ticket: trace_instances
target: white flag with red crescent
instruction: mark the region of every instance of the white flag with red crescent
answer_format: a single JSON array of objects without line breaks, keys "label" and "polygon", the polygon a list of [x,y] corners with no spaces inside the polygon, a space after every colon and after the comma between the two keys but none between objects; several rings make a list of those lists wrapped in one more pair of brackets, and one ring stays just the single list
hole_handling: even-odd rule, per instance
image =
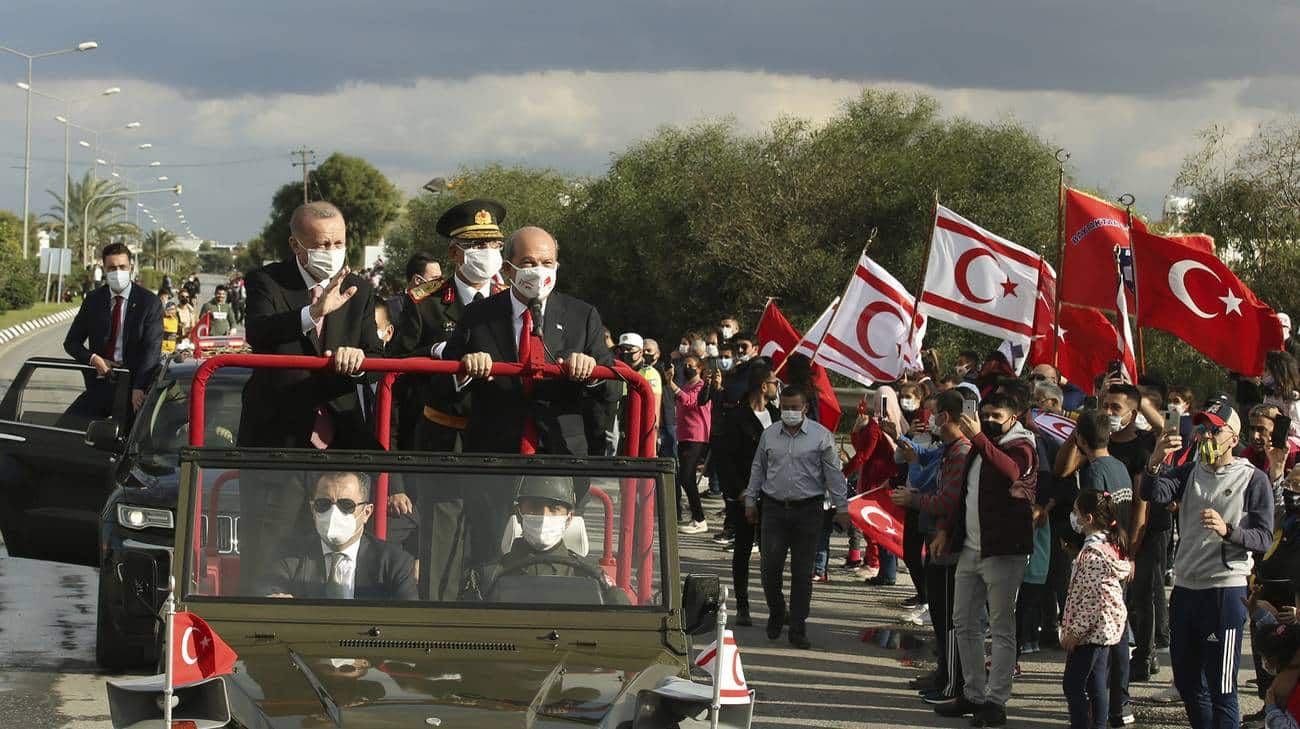
[{"label": "white flag with red crescent", "polygon": [[[720,692],[720,702],[725,705],[746,704],[751,701],[751,693],[745,680],[737,643],[731,630],[724,630],[723,648],[720,651],[716,640],[704,649],[695,660],[695,665],[706,671],[717,681],[721,683]],[[717,670],[718,665],[723,667],[722,671]]]},{"label": "white flag with red crescent", "polygon": [[864,253],[856,266],[853,277],[829,324],[815,359],[817,363],[867,385],[877,382],[890,382],[899,379],[905,369],[920,369],[920,348],[926,331],[926,318],[915,312],[915,302],[901,283]]},{"label": "white flag with red crescent", "polygon": [[952,211],[938,205],[926,275],[919,310],[940,321],[1027,346],[1033,336],[1041,259],[1036,253],[983,229]]}]

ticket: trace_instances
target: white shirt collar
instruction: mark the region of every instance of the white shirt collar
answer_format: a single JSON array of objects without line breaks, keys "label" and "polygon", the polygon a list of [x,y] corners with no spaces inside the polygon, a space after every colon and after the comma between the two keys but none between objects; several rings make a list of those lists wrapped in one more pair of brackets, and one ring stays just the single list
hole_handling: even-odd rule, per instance
[{"label": "white shirt collar", "polygon": [[475,288],[467,284],[458,274],[453,276],[459,297],[463,304],[467,304],[473,302],[475,293],[482,293],[483,297],[485,298],[491,295],[491,280],[483,282],[479,288]]},{"label": "white shirt collar", "polygon": [[121,296],[124,304],[129,298],[131,291],[134,287],[134,283],[129,283],[127,287],[120,293],[115,292],[105,284],[103,285],[108,289],[111,301],[117,296]]},{"label": "white shirt collar", "polygon": [[357,540],[348,547],[342,550],[336,550],[321,539],[321,545],[323,554],[327,556],[332,552],[340,551],[348,557],[352,564],[356,564],[359,547],[364,536],[363,534],[362,538]]},{"label": "white shirt collar", "polygon": [[[511,289],[510,296],[514,319],[517,321],[521,319],[524,311],[528,308],[526,304],[522,303],[517,296],[516,297]],[[541,310],[544,318],[549,297],[540,301]]]}]

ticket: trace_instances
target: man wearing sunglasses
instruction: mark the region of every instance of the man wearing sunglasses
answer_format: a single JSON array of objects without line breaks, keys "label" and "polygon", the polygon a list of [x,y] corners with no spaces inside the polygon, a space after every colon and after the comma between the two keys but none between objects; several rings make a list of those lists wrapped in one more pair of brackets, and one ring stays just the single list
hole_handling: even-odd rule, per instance
[{"label": "man wearing sunglasses", "polygon": [[366,474],[355,472],[324,472],[317,477],[306,506],[314,526],[316,539],[299,553],[276,560],[256,594],[272,597],[339,600],[416,600],[417,591],[413,558],[395,545],[379,541],[364,532],[365,525],[373,513],[370,480]]},{"label": "man wearing sunglasses", "polygon": [[1266,553],[1272,540],[1274,496],[1267,476],[1247,460],[1233,456],[1243,427],[1239,416],[1222,396],[1211,398],[1194,418],[1196,460],[1172,469],[1164,464],[1182,449],[1182,438],[1173,424],[1162,433],[1149,460],[1142,483],[1142,498],[1161,506],[1177,502],[1180,540],[1174,563],[1174,586],[1170,600],[1171,659],[1175,684],[1182,698],[1191,728],[1239,726],[1240,716],[1237,693],[1237,678],[1242,628],[1247,616],[1244,603],[1252,561],[1250,552]]}]

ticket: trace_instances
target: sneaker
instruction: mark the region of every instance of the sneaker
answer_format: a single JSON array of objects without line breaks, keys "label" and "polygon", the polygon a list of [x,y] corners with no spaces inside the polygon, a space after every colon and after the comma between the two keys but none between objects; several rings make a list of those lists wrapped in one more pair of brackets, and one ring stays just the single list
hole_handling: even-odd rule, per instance
[{"label": "sneaker", "polygon": [[934,709],[937,715],[948,717],[958,717],[968,715],[976,715],[983,710],[986,704],[982,702],[978,703],[970,701],[963,694],[950,701],[938,704],[936,704]]},{"label": "sneaker", "polygon": [[930,705],[937,705],[953,701],[954,697],[946,695],[943,690],[937,688],[920,692],[920,696],[921,700]]},{"label": "sneaker", "polygon": [[1022,644],[1019,648],[1019,653],[1022,655],[1034,654],[1040,652],[1040,647],[1038,643],[1030,641]]},{"label": "sneaker", "polygon": [[735,537],[734,533],[725,530],[717,534],[713,535],[712,540],[720,544],[735,542]]},{"label": "sneaker", "polygon": [[998,705],[991,702],[986,702],[980,711],[972,716],[970,725],[974,727],[1002,727],[1006,725],[1007,719],[1004,707]]},{"label": "sneaker", "polygon": [[708,529],[707,521],[701,520],[702,521],[688,522],[687,524],[679,526],[678,530],[680,534],[688,535],[706,533]]},{"label": "sneaker", "polygon": [[914,595],[899,602],[901,607],[912,609],[920,605],[926,604],[920,599],[919,595]]},{"label": "sneaker", "polygon": [[928,607],[926,605],[924,611],[912,618],[909,622],[915,625],[922,626],[931,625],[932,622]]},{"label": "sneaker", "polygon": [[827,573],[823,572],[817,572],[815,571],[812,578],[812,583],[828,583],[829,579]]},{"label": "sneaker", "polygon": [[902,622],[920,625],[922,624],[922,616],[926,616],[928,622],[928,605],[923,604],[907,610],[902,614]]},{"label": "sneaker", "polygon": [[934,671],[912,679],[908,683],[908,688],[913,690],[922,691],[928,691],[936,688],[936,679],[937,677]]},{"label": "sneaker", "polygon": [[1021,666],[1018,661],[1013,668],[1012,677],[1013,679],[1017,679],[1023,676]]},{"label": "sneaker", "polygon": [[1110,717],[1109,722],[1109,726],[1118,729],[1136,723],[1136,719],[1130,705],[1125,704],[1122,709],[1121,713]]},{"label": "sneaker", "polygon": [[896,582],[895,580],[890,580],[882,577],[878,575],[865,579],[866,584],[874,586],[895,586]]},{"label": "sneaker", "polygon": [[876,577],[879,572],[879,568],[873,567],[862,566],[855,569],[854,573],[858,578],[869,579]]},{"label": "sneaker", "polygon": [[1181,703],[1182,699],[1181,695],[1175,686],[1171,685],[1152,695],[1149,700],[1158,704],[1168,704]]}]

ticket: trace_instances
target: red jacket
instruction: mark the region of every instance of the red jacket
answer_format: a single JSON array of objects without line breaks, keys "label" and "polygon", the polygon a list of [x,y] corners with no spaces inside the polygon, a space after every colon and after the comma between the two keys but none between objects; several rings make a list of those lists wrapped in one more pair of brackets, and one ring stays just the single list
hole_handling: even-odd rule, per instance
[{"label": "red jacket", "polygon": [[873,419],[864,427],[851,435],[851,441],[855,449],[855,454],[843,470],[847,479],[857,474],[856,493],[860,494],[887,483],[891,479],[897,475],[899,468],[893,458],[893,453],[890,442],[881,429],[878,421]]},{"label": "red jacket", "polygon": [[952,549],[954,553],[963,549],[966,535],[965,518],[970,472],[976,463],[980,462],[978,507],[979,515],[981,556],[1028,555],[1034,551],[1032,511],[1037,483],[1038,469],[1037,451],[1033,435],[1018,422],[994,444],[982,431],[971,440],[971,449],[962,478],[962,490],[960,507],[953,516],[953,530]]}]

